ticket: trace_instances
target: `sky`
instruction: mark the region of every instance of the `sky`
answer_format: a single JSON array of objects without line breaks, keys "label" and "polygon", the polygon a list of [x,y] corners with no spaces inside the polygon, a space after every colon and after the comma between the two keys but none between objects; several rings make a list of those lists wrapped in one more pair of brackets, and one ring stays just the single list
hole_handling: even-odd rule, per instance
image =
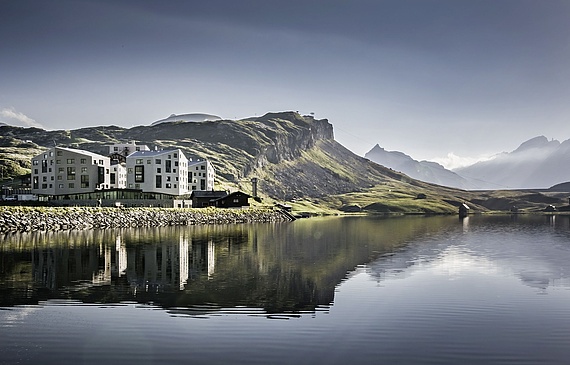
[{"label": "sky", "polygon": [[562,141],[570,138],[570,0],[231,0],[185,1],[117,0],[0,0],[0,122],[23,126],[37,126],[47,129],[68,129],[104,125],[132,126],[148,125],[171,114],[208,113],[232,120],[281,111],[295,111],[331,121],[336,140],[360,156],[378,144],[387,150],[399,150],[418,160],[433,160],[451,168],[499,153],[516,149],[523,141],[541,135]]}]

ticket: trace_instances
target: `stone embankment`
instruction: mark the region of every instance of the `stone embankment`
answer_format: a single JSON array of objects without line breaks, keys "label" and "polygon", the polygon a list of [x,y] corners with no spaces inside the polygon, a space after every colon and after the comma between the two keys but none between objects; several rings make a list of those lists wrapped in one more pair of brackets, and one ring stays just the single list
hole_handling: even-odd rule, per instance
[{"label": "stone embankment", "polygon": [[124,209],[110,208],[75,207],[58,208],[6,207],[0,207],[0,232],[53,231],[80,229],[92,229],[165,226],[177,225],[220,224],[288,221],[287,217],[277,210],[261,209],[250,209],[242,210],[207,208],[199,209],[151,208],[128,208]]}]

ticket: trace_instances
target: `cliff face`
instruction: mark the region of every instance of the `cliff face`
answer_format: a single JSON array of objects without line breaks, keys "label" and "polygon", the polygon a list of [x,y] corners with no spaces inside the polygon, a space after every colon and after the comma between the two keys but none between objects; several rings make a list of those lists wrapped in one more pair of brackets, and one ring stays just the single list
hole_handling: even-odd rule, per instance
[{"label": "cliff face", "polygon": [[22,154],[30,158],[37,153],[39,147],[48,148],[55,144],[71,146],[103,154],[108,153],[104,147],[108,144],[135,140],[152,148],[181,148],[189,158],[208,158],[216,169],[218,181],[224,186],[241,188],[248,192],[251,177],[259,177],[259,188],[261,193],[280,199],[291,199],[297,197],[315,197],[361,190],[389,179],[408,179],[402,175],[357,156],[334,141],[333,126],[325,119],[319,120],[293,112],[271,113],[258,117],[235,121],[231,120],[163,123],[151,126],[141,126],[128,129],[113,126],[86,128],[68,131],[44,131],[34,128],[0,127],[14,140],[31,140],[36,149],[22,148]]}]

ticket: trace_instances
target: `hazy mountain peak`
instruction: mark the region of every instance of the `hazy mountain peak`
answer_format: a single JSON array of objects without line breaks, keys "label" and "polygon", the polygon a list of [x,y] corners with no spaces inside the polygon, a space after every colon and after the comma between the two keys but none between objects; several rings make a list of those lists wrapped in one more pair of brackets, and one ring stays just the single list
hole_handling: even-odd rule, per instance
[{"label": "hazy mountain peak", "polygon": [[372,161],[384,166],[403,173],[415,179],[444,186],[455,187],[463,189],[477,188],[473,184],[455,173],[446,169],[441,165],[437,163],[428,161],[418,161],[402,152],[396,151],[388,151],[376,144],[370,151],[366,153],[364,157]]},{"label": "hazy mountain peak", "polygon": [[537,148],[543,148],[549,146],[549,145],[553,147],[558,145],[561,143],[557,140],[552,139],[554,140],[549,141],[546,137],[542,135],[542,136],[535,137],[528,140],[524,142],[514,151],[512,152],[519,152]]}]

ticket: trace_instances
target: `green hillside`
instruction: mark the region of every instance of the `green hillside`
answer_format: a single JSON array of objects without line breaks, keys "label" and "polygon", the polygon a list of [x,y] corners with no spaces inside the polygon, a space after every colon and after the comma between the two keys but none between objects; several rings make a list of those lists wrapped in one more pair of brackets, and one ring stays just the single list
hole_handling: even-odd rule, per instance
[{"label": "green hillside", "polygon": [[551,203],[565,204],[563,193],[553,194],[544,201],[541,194],[527,202],[523,193],[508,192],[506,199],[500,192],[475,193],[424,183],[355,155],[334,140],[333,126],[325,119],[319,120],[293,112],[282,112],[247,119],[198,122],[178,122],[128,128],[105,126],[63,131],[46,131],[38,128],[0,127],[0,162],[3,166],[4,177],[16,178],[29,171],[31,157],[56,144],[106,154],[105,144],[132,141],[154,148],[180,147],[189,158],[210,159],[217,172],[217,189],[251,191],[251,177],[259,178],[259,193],[265,204],[283,200],[290,203],[299,211],[329,213],[360,210],[381,213],[455,213],[458,205],[466,200],[475,211],[507,210],[516,202],[522,209],[537,210]]}]

